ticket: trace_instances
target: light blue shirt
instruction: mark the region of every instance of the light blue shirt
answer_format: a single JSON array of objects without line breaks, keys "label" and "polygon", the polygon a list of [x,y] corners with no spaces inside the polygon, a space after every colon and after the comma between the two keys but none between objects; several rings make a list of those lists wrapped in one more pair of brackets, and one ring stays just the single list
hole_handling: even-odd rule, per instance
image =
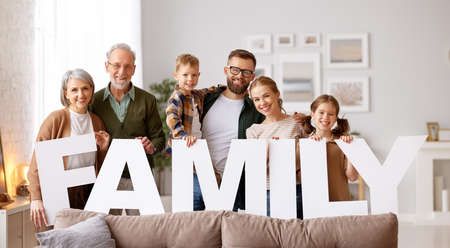
[{"label": "light blue shirt", "polygon": [[122,98],[120,103],[119,104],[109,90],[110,84],[106,87],[104,95],[103,100],[109,99],[109,101],[114,112],[121,123],[123,123],[124,120],[126,116],[128,107],[130,100],[134,101],[135,95],[135,89],[133,84],[131,84],[131,88],[130,89]]}]

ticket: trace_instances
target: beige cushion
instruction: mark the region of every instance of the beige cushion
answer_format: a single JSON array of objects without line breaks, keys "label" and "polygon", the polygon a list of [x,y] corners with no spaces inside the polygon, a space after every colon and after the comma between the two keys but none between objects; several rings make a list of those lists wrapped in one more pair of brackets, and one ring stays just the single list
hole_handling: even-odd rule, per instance
[{"label": "beige cushion", "polygon": [[257,216],[245,214],[241,214],[232,212],[226,212],[223,217],[222,222],[222,247],[254,247],[263,248],[282,247],[281,243],[281,232],[280,225],[283,221],[282,220],[263,216]]},{"label": "beige cushion", "polygon": [[260,216],[248,215],[240,214],[232,212],[228,212],[223,216],[222,223],[222,239],[223,247],[303,247],[320,248],[327,247],[348,248],[355,247],[376,248],[374,247],[392,248],[397,247],[398,237],[398,223],[395,214],[389,214],[365,216],[348,216],[312,219],[303,221],[295,219],[291,220],[283,220]]},{"label": "beige cushion", "polygon": [[[157,215],[139,216],[105,216],[106,221],[116,242],[117,247],[268,247],[299,247],[326,248],[330,247],[343,248],[361,247],[370,248],[396,248],[398,241],[398,224],[396,216],[392,214],[361,216],[348,216],[312,219],[303,221],[295,219],[291,220],[284,220],[266,217],[235,213],[228,211],[198,211],[191,212]],[[56,217],[55,229],[62,228],[75,224],[95,215],[98,213],[72,209],[66,209],[59,212]]]},{"label": "beige cushion", "polygon": [[[118,216],[106,215],[105,219],[116,242],[116,247],[215,247],[221,247],[221,219],[224,211],[198,211],[196,212],[187,212],[170,214],[137,216]],[[73,209],[65,209],[57,213],[55,224],[55,229],[62,228],[75,224],[97,214],[98,213]]]}]

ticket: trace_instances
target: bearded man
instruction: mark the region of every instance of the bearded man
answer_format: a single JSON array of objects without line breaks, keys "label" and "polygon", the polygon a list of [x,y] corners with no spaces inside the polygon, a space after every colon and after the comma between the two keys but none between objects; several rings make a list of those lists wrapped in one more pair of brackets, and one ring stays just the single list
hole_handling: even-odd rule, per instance
[{"label": "bearded man", "polygon": [[[229,54],[227,64],[224,68],[227,82],[227,87],[219,87],[216,91],[206,94],[204,100],[203,112],[200,121],[202,124],[202,137],[206,139],[215,170],[222,176],[225,169],[226,162],[232,139],[246,139],[246,129],[255,123],[261,123],[266,118],[257,111],[248,95],[247,90],[250,83],[255,77],[256,58],[253,54],[245,50],[238,49],[233,51]],[[245,186],[244,175],[242,175],[233,210],[241,209],[245,209]],[[200,188],[198,183],[198,179],[194,177],[194,210],[201,210],[205,208]]]}]

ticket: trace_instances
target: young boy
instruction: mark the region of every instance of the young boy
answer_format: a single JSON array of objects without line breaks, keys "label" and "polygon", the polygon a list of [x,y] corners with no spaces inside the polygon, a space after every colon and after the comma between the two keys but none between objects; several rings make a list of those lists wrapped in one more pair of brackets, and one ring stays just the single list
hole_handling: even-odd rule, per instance
[{"label": "young boy", "polygon": [[171,139],[186,139],[188,147],[194,144],[198,138],[201,138],[201,125],[199,120],[203,109],[203,98],[207,93],[216,89],[216,87],[211,87],[207,89],[195,90],[194,89],[198,83],[198,79],[200,75],[199,68],[199,61],[195,56],[188,54],[181,54],[176,59],[176,70],[173,75],[178,82],[175,86],[175,89],[168,101],[168,105],[166,109],[166,122],[170,130],[170,135],[166,152],[167,155],[171,155]]},{"label": "young boy", "polygon": [[[171,156],[171,139],[186,139],[188,147],[194,144],[198,138],[202,138],[200,119],[203,109],[203,101],[204,97],[208,92],[215,91],[217,87],[211,87],[207,89],[195,90],[200,74],[199,69],[199,61],[195,56],[188,54],[180,54],[176,60],[176,70],[173,77],[179,82],[175,85],[175,89],[168,101],[168,105],[166,109],[166,122],[170,130],[168,145],[164,154]],[[194,167],[194,200],[193,205],[195,211],[205,209],[199,182]],[[220,183],[220,174],[215,171],[216,181]]]}]

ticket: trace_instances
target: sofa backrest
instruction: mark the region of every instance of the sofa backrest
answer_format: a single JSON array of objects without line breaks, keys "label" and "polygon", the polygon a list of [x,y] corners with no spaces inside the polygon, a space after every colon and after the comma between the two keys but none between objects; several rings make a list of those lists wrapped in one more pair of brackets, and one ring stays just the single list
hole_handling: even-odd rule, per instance
[{"label": "sofa backrest", "polygon": [[397,217],[393,214],[388,214],[361,216],[345,216],[310,219],[302,221],[297,219],[285,220],[253,215],[239,214],[232,212],[227,212],[223,215],[221,228],[222,234],[222,247],[279,247],[332,248],[396,248],[398,243],[398,226]]},{"label": "sofa backrest", "polygon": [[[259,247],[299,247],[322,248],[332,247],[341,248],[361,247],[374,248],[396,248],[398,241],[398,224],[396,216],[392,214],[361,216],[351,216],[333,217],[304,220],[284,220],[261,216],[237,213],[229,211],[197,211],[170,214],[139,216],[118,216],[106,215],[105,219],[109,226],[113,237],[116,241],[117,247]],[[67,227],[94,216],[99,213],[72,209],[65,209],[57,213],[54,229]]]}]

